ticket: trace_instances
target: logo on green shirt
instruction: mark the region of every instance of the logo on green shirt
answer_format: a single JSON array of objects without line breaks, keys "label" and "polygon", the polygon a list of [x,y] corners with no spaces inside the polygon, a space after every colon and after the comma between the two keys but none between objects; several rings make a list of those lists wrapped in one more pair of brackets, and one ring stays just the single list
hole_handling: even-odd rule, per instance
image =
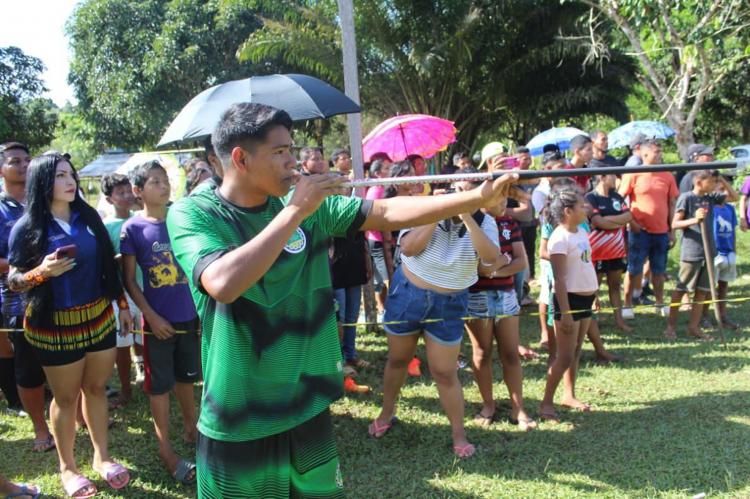
[{"label": "logo on green shirt", "polygon": [[306,245],[306,237],[304,231],[298,227],[293,235],[289,239],[284,247],[284,250],[292,254],[297,254],[301,252],[305,249]]}]

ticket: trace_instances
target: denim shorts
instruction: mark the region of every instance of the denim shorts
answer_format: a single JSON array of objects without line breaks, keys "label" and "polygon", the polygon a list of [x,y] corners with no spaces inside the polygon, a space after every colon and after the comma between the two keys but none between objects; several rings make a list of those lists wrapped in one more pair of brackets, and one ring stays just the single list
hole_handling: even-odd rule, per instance
[{"label": "denim shorts", "polygon": [[669,247],[669,239],[668,234],[651,234],[642,229],[638,234],[631,232],[628,235],[628,273],[632,275],[637,275],[642,273],[645,262],[648,257],[652,274],[658,275],[662,275],[666,273],[667,258]]},{"label": "denim shorts", "polygon": [[[463,290],[458,292],[445,294],[420,288],[409,282],[400,265],[394,273],[386,305],[384,321],[384,327],[387,333],[397,335],[410,335],[417,334],[423,330],[432,340],[445,345],[456,345],[462,341],[464,328],[464,318],[467,314],[468,290]],[[387,324],[392,321],[397,323]]]},{"label": "denim shorts", "polygon": [[468,302],[468,310],[469,316],[479,318],[494,318],[498,320],[505,317],[499,316],[515,316],[519,314],[520,308],[515,290],[489,290],[469,293]]}]

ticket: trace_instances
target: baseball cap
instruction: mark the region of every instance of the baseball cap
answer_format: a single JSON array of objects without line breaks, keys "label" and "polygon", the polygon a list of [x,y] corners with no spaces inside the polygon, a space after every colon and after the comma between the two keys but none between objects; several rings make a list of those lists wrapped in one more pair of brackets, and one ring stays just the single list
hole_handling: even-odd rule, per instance
[{"label": "baseball cap", "polygon": [[689,160],[694,160],[697,156],[706,155],[713,155],[715,148],[704,144],[697,143],[689,146],[687,151]]},{"label": "baseball cap", "polygon": [[507,148],[503,144],[499,142],[491,142],[484,146],[481,152],[481,160],[479,166],[480,169],[484,167],[487,160],[493,157],[507,152]]}]

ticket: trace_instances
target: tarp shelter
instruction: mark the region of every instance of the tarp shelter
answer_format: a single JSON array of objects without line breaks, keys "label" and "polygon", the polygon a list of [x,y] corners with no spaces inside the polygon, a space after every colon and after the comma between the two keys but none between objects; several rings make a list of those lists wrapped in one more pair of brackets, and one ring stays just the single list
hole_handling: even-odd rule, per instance
[{"label": "tarp shelter", "polygon": [[[175,201],[184,195],[186,179],[185,172],[180,166],[181,162],[186,160],[193,156],[191,153],[155,152],[142,152],[138,153],[116,154],[104,154],[99,157],[109,156],[127,156],[119,164],[112,160],[108,166],[102,161],[98,170],[93,169],[99,158],[80,171],[78,176],[83,177],[103,176],[108,173],[119,173],[127,176],[132,168],[142,163],[153,160],[157,160],[165,167],[170,181],[171,191],[170,200]],[[105,216],[113,215],[114,210],[101,193],[95,205],[96,209]],[[91,166],[91,171],[100,171],[99,175],[84,174]],[[107,172],[104,168],[110,168]]]},{"label": "tarp shelter", "polygon": [[91,177],[101,177],[107,174],[115,172],[118,168],[130,159],[133,153],[115,152],[106,152],[99,156],[93,161],[77,172],[80,178]]}]

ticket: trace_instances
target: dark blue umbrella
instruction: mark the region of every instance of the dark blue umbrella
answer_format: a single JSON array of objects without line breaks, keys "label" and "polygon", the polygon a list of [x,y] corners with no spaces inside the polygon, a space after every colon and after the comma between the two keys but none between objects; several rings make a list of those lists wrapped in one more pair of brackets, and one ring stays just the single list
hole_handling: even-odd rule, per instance
[{"label": "dark blue umbrella", "polygon": [[211,135],[221,116],[231,105],[244,102],[266,104],[286,111],[296,121],[329,117],[341,114],[357,113],[362,110],[356,103],[334,87],[314,77],[298,74],[259,76],[224,83],[205,90],[192,99],[180,112],[170,125],[160,140],[158,146],[187,141],[201,140]]}]

